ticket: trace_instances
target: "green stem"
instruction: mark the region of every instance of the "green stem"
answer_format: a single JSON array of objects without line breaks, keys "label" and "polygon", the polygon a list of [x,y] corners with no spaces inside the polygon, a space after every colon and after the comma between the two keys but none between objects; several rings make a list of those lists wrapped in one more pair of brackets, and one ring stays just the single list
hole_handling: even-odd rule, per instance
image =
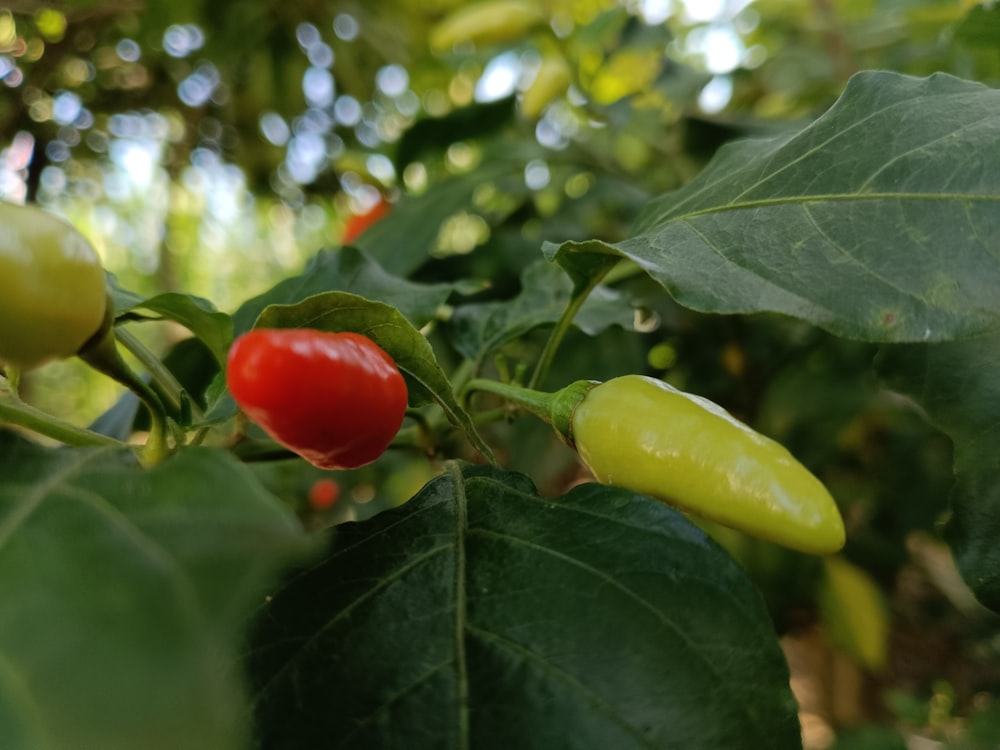
[{"label": "green stem", "polygon": [[492,380],[484,379],[472,379],[466,385],[466,391],[482,391],[501,396],[537,416],[543,420],[551,423],[551,410],[556,394],[542,392],[532,389]]},{"label": "green stem", "polygon": [[17,425],[71,446],[90,446],[125,447],[127,444],[110,437],[71,424],[58,419],[37,408],[19,400],[0,399],[0,422]]},{"label": "green stem", "polygon": [[584,286],[578,289],[574,289],[574,293],[552,331],[540,356],[528,385],[529,388],[537,388],[544,380],[547,375],[559,347],[563,339],[569,330],[576,315],[590,294],[606,275],[612,266],[609,265],[602,271],[593,275]]},{"label": "green stem", "polygon": [[475,379],[466,384],[466,391],[475,390],[489,392],[503,397],[551,425],[560,437],[570,446],[574,446],[572,422],[574,412],[589,390],[598,385],[593,381],[576,381],[553,393],[541,392],[533,389],[485,379]]},{"label": "green stem", "polygon": [[110,327],[106,332],[79,352],[78,356],[90,366],[121,384],[137,395],[147,408],[150,414],[151,426],[147,442],[143,449],[141,459],[148,465],[154,465],[165,459],[169,452],[167,440],[166,417],[165,409],[159,397],[148,384],[134,373],[126,363],[119,352],[114,332]]},{"label": "green stem", "polygon": [[454,390],[457,391],[461,389],[465,383],[474,373],[477,370],[476,363],[468,359],[464,359],[455,370],[452,376],[451,380]]},{"label": "green stem", "polygon": [[243,462],[264,462],[293,459],[298,455],[271,440],[264,440],[242,439],[231,446],[231,452]]},{"label": "green stem", "polygon": [[[157,356],[151,352],[139,338],[129,331],[118,326],[115,330],[115,335],[119,342],[139,361],[170,400],[172,406],[179,411],[181,407],[181,394],[184,388],[176,378]],[[196,422],[202,419],[203,415],[197,404],[190,402],[192,420]]]}]

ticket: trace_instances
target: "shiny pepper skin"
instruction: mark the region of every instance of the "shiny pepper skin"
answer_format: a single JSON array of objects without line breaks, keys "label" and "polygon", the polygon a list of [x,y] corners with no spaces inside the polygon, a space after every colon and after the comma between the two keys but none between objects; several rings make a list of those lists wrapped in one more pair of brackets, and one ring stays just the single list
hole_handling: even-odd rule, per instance
[{"label": "shiny pepper skin", "polygon": [[105,273],[95,249],[71,224],[39,208],[0,202],[0,360],[22,370],[36,367],[50,360],[71,357],[103,326],[107,305]]},{"label": "shiny pepper skin", "polygon": [[256,329],[237,338],[230,351],[227,366],[227,383],[232,396],[245,413],[277,442],[322,469],[351,469],[370,463],[384,452],[400,428],[407,405],[407,388],[394,360],[368,337],[353,333],[332,333],[309,329]]},{"label": "shiny pepper skin", "polygon": [[599,481],[637,491],[720,523],[802,552],[821,555],[835,552],[845,544],[845,530],[837,506],[825,487],[781,445],[753,430],[710,401],[677,390],[659,380],[631,374],[592,386],[578,403],[571,415],[571,438],[582,459]]}]

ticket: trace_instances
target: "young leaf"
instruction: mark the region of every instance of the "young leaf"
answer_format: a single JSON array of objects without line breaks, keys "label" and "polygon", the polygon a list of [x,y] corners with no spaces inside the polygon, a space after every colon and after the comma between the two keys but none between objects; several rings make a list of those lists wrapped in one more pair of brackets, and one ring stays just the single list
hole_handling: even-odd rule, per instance
[{"label": "young leaf", "polygon": [[997,450],[1000,437],[1000,332],[973,339],[933,345],[884,347],[876,361],[878,370],[889,386],[912,397],[926,412],[931,421],[954,441],[955,484],[951,496],[952,512],[947,529],[948,540],[953,549],[959,570],[980,601],[995,611],[1000,612],[1000,492],[1000,455]]},{"label": "young leaf", "polygon": [[978,334],[1000,323],[1000,260],[993,239],[1000,234],[1000,152],[993,146],[1000,137],[1000,91],[940,73],[922,80],[887,72],[857,73],[835,106],[800,133],[725,145],[695,181],[650,203],[638,222],[635,236],[614,245],[598,242],[564,244],[546,253],[558,259],[574,252],[612,252],[634,260],[684,305],[699,311],[719,313],[779,312],[806,320],[842,336],[877,342],[938,341]]},{"label": "young leaf", "polygon": [[218,450],[192,448],[147,472],[136,464],[132,452],[100,449],[49,450],[0,431],[0,586],[5,594],[0,613],[0,736],[5,750],[78,750],[82,748],[140,748],[144,750],[238,750],[246,738],[242,685],[233,663],[240,626],[278,566],[306,548],[297,523],[244,467]]},{"label": "young leaf", "polygon": [[260,748],[454,748],[546,750],[557,748],[784,750],[801,747],[795,702],[789,689],[787,668],[761,600],[737,564],[679,513],[655,501],[621,490],[588,483],[555,500],[542,499],[525,476],[486,467],[452,468],[408,503],[366,522],[337,526],[325,560],[291,576],[257,614],[248,660],[257,689],[257,737]]},{"label": "young leaf", "polygon": [[[537,327],[557,322],[573,292],[573,284],[569,277],[553,264],[541,260],[527,267],[522,275],[522,289],[518,296],[509,301],[465,305],[458,308],[450,321],[451,338],[458,351],[470,358],[480,358]],[[620,294],[608,288],[599,287],[591,293],[583,307],[573,320],[586,334],[595,335],[616,323],[627,330],[633,328],[634,310]]]},{"label": "young leaf", "polygon": [[[325,331],[348,331],[360,333],[372,339],[393,358],[410,385],[410,405],[420,404],[424,393],[434,400],[453,424],[462,428],[473,446],[489,459],[493,459],[492,451],[479,435],[470,416],[458,402],[446,375],[438,364],[432,348],[424,336],[393,307],[352,294],[341,292],[330,292],[310,297],[295,305],[273,305],[265,309],[258,319],[257,326],[271,328],[309,327]],[[419,393],[414,392],[412,385],[419,387]]]},{"label": "young leaf", "polygon": [[227,353],[233,338],[233,323],[229,315],[218,311],[210,301],[190,295],[178,293],[164,293],[147,298],[119,287],[114,277],[110,277],[110,288],[116,316],[126,315],[133,310],[147,310],[165,318],[176,322],[188,329],[204,343],[221,367],[224,367]]},{"label": "young leaf", "polygon": [[371,299],[377,299],[396,308],[417,327],[429,322],[453,288],[448,284],[418,284],[393,275],[367,255],[351,247],[346,247],[337,251],[323,250],[312,257],[300,275],[283,280],[267,292],[245,302],[233,316],[234,323],[237,334],[248,331],[265,308],[272,304],[294,304],[316,294],[333,290],[349,292]]}]

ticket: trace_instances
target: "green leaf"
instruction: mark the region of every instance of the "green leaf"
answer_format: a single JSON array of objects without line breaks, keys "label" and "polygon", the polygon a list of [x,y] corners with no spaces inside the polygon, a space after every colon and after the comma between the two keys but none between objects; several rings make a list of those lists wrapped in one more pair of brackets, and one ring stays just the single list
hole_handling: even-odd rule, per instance
[{"label": "green leaf", "polygon": [[243,684],[234,664],[241,627],[279,565],[305,549],[300,526],[242,465],[217,449],[189,449],[148,472],[137,465],[129,450],[50,450],[0,432],[0,581],[5,603],[0,612],[0,736],[5,750],[79,750],[83,748],[129,748],[133,750],[237,750],[246,739]]},{"label": "green leaf", "polygon": [[406,166],[419,158],[425,158],[431,153],[443,151],[453,143],[489,135],[507,126],[516,117],[515,97],[507,97],[493,102],[477,103],[454,110],[441,117],[426,117],[417,121],[403,133],[397,145],[394,159],[398,171],[402,173]]},{"label": "green leaf", "polygon": [[980,602],[1000,613],[1000,499],[1000,378],[1000,331],[979,338],[933,345],[884,347],[875,362],[882,377],[890,387],[912,397],[925,411],[932,422],[951,438],[954,444],[954,468],[956,481],[951,496],[952,513],[946,531],[960,571]]},{"label": "green leaf", "polygon": [[[407,195],[394,205],[390,213],[368,228],[354,243],[392,273],[407,275],[423,265],[430,257],[442,226],[447,219],[456,214],[473,208],[475,195],[478,188],[502,177],[522,173],[524,166],[521,156],[511,144],[498,144],[498,149],[488,153],[474,170],[440,180],[420,195]],[[519,181],[523,190],[523,178]]]},{"label": "green leaf", "polygon": [[207,346],[220,367],[224,367],[228,350],[233,338],[233,322],[229,315],[218,311],[210,301],[190,295],[178,293],[165,293],[147,297],[122,289],[112,277],[110,277],[110,289],[117,317],[127,316],[130,311],[142,309],[155,313],[167,319],[174,321],[187,328]]},{"label": "green leaf", "polygon": [[393,307],[352,294],[341,292],[330,292],[310,297],[295,305],[273,305],[264,310],[257,322],[258,327],[273,328],[305,327],[334,332],[347,331],[360,333],[370,338],[390,355],[406,378],[409,386],[409,402],[413,407],[423,402],[421,395],[425,394],[437,403],[451,422],[462,429],[475,448],[492,461],[492,451],[479,435],[470,416],[458,402],[447,376],[438,363],[432,348],[424,336]]},{"label": "green leaf", "polygon": [[324,561],[291,576],[259,612],[248,661],[258,691],[256,706],[259,748],[503,748],[579,748],[719,750],[782,750],[802,747],[788,671],[763,603],[737,564],[678,512],[647,498],[590,483],[554,500],[542,499],[526,476],[483,467],[460,469],[454,465],[407,504],[366,522],[338,526]]},{"label": "green leaf", "polygon": [[245,302],[233,316],[237,334],[248,331],[265,308],[272,304],[294,304],[318,293],[330,291],[345,291],[392,305],[417,327],[430,321],[453,289],[450,284],[422,284],[411,282],[390,273],[370,257],[349,246],[337,251],[323,250],[314,256],[300,275],[283,280],[267,292]]},{"label": "green leaf", "polygon": [[1000,152],[994,146],[1000,136],[1000,91],[942,74],[920,79],[886,72],[864,72],[853,77],[839,101],[822,117],[798,133],[724,145],[706,169],[688,185],[649,203],[637,224],[635,236],[620,243],[563,243],[550,257],[577,251],[616,253],[635,261],[684,305],[699,311],[719,313],[779,312],[809,321],[841,336],[879,342],[937,341],[978,334],[1000,323],[1000,259],[994,239],[1000,235]]},{"label": "green leaf", "polygon": [[991,51],[995,50],[998,38],[1000,38],[1000,7],[995,4],[978,4],[971,8],[965,18],[954,30],[954,39],[957,43],[971,47],[985,48]]},{"label": "green leaf", "polygon": [[[556,266],[544,261],[537,261],[526,268],[522,275],[522,288],[520,294],[508,301],[471,304],[457,308],[449,324],[452,341],[460,353],[469,358],[480,358],[539,326],[555,323],[560,317],[574,292],[572,280]],[[607,287],[596,287],[574,319],[575,324],[588,335],[595,335],[615,324],[627,330],[633,328],[634,312],[627,300],[619,293]]]}]

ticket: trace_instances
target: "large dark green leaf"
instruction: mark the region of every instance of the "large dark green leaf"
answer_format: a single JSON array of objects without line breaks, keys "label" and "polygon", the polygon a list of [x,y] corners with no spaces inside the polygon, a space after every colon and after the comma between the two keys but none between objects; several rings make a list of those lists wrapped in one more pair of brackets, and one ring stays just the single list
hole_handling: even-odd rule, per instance
[{"label": "large dark green leaf", "polygon": [[952,494],[952,514],[947,531],[960,571],[980,601],[1000,613],[1000,454],[1000,332],[974,339],[933,345],[886,347],[878,357],[879,370],[890,386],[913,397],[924,409],[932,421],[953,439],[955,449],[954,462],[956,481]]},{"label": "large dark green leaf", "polygon": [[[569,302],[573,291],[573,284],[570,278],[557,267],[544,261],[539,261],[527,267],[522,275],[522,289],[518,296],[509,301],[474,304],[459,307],[450,321],[451,335],[457,349],[468,358],[480,357],[540,326],[556,322]],[[634,321],[634,312],[625,296],[606,287],[597,287],[574,319],[575,324],[586,333],[594,335],[615,324],[630,330]]]},{"label": "large dark green leaf", "polygon": [[646,207],[632,238],[617,244],[567,243],[547,251],[558,258],[575,251],[615,253],[633,259],[684,305],[700,311],[723,313],[781,312],[820,325],[841,336],[881,342],[938,341],[978,334],[1000,323],[1000,159],[1000,91],[942,74],[921,80],[884,71],[856,74],[838,102],[826,114],[800,132],[765,140],[744,141],[724,146],[700,176],[680,190],[662,196]]},{"label": "large dark green leaf", "polygon": [[237,750],[246,739],[243,685],[233,665],[242,622],[281,562],[304,547],[299,525],[243,466],[214,449],[191,449],[150,471],[140,468],[128,450],[44,449],[4,432],[0,435],[0,590],[0,745],[6,750],[80,750],[84,748],[128,748],[132,750]]},{"label": "large dark green leaf", "polygon": [[674,509],[622,490],[586,484],[555,500],[542,499],[524,476],[493,469],[452,467],[407,504],[363,523],[338,526],[325,560],[290,577],[259,612],[248,658],[257,689],[257,734],[261,749],[366,748],[587,749],[782,750],[800,747],[796,705],[789,689],[787,668],[759,596],[733,560]]}]

